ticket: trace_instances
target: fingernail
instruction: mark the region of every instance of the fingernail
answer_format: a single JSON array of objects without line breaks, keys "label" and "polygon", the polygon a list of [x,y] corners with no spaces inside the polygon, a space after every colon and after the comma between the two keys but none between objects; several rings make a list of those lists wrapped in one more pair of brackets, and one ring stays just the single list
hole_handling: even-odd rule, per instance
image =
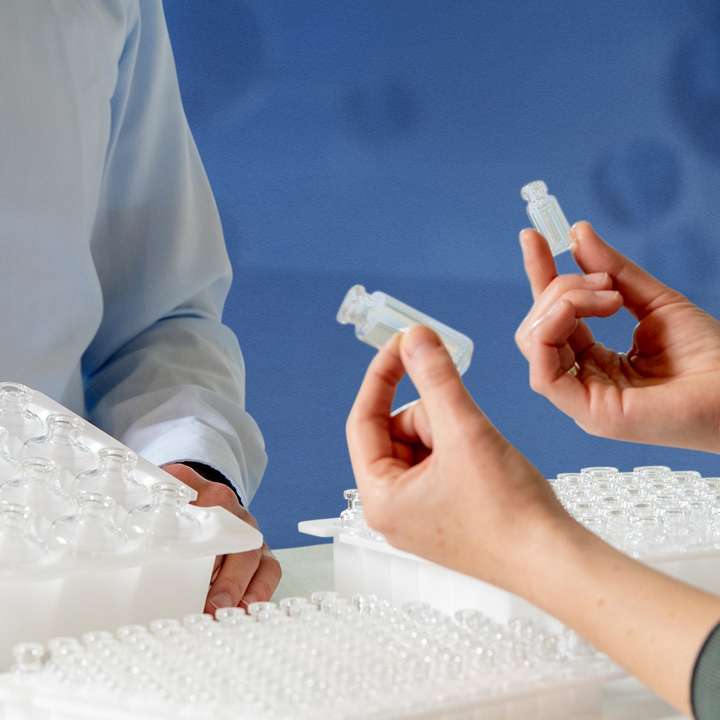
[{"label": "fingernail", "polygon": [[608,274],[604,272],[598,272],[596,273],[591,273],[584,276],[586,283],[592,286],[600,287],[608,283]]},{"label": "fingernail", "polygon": [[618,295],[618,291],[610,290],[599,290],[597,291],[593,291],[593,295],[601,299],[607,300],[614,299]]},{"label": "fingernail", "polygon": [[256,602],[260,602],[260,598],[253,593],[249,593],[243,597],[242,603],[247,607]]},{"label": "fingernail", "polygon": [[530,229],[529,228],[525,228],[520,231],[519,236],[519,241],[524,250],[524,248],[526,239],[527,239],[527,235],[530,231]]},{"label": "fingernail", "polygon": [[234,604],[232,596],[228,593],[224,592],[221,592],[209,598],[209,603],[216,608],[232,607]]},{"label": "fingernail", "polygon": [[586,235],[593,232],[593,228],[590,222],[586,220],[581,220],[574,223],[571,228],[571,232],[574,237],[576,242],[580,241],[583,235]]},{"label": "fingernail", "polygon": [[401,347],[404,354],[410,359],[414,360],[420,357],[427,352],[435,349],[442,344],[436,334],[428,328],[423,326],[414,326],[404,333],[401,340]]}]

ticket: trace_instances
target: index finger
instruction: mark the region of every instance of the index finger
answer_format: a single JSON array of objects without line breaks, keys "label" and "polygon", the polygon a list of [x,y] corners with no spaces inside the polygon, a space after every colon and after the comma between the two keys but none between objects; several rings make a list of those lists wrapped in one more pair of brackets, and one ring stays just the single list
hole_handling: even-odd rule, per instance
[{"label": "index finger", "polygon": [[606,272],[613,278],[616,289],[622,294],[625,306],[639,320],[661,307],[682,300],[682,295],[660,281],[605,242],[587,221],[582,221],[575,224],[571,231],[575,241],[574,258],[583,271],[587,273],[602,271]]},{"label": "index finger", "polygon": [[391,409],[397,386],[405,372],[399,353],[399,334],[391,339],[376,355],[369,366],[349,416],[346,430],[350,457],[357,477],[375,462],[385,458],[393,458],[393,449],[390,431],[390,421]]},{"label": "index finger", "polygon": [[520,234],[520,242],[522,250],[525,271],[529,281],[532,294],[535,301],[557,275],[557,269],[551,252],[548,243],[542,235],[533,229],[524,229]]}]

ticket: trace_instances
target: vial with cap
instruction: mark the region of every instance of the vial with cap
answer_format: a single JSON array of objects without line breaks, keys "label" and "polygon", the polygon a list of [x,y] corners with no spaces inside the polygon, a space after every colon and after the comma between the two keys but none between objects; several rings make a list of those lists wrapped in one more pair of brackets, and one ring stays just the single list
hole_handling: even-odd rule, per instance
[{"label": "vial with cap", "polygon": [[548,194],[548,188],[544,181],[536,180],[525,185],[521,190],[521,196],[527,203],[527,213],[530,220],[537,231],[542,234],[548,243],[553,256],[556,256],[570,249],[570,226],[555,196]]},{"label": "vial with cap", "polygon": [[403,332],[415,325],[425,325],[435,331],[443,342],[461,375],[469,368],[473,351],[473,343],[470,338],[421,312],[380,291],[368,293],[362,285],[355,285],[347,293],[337,313],[337,321],[342,324],[354,324],[357,339],[379,349],[397,332]]}]

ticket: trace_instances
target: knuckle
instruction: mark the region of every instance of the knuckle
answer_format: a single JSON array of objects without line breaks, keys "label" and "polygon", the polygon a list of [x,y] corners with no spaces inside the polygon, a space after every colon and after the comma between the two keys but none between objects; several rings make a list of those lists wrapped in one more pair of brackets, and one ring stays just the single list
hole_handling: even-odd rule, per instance
[{"label": "knuckle", "polygon": [[226,508],[234,507],[237,503],[237,498],[233,490],[229,487],[221,483],[213,482],[203,491],[204,500],[214,506],[220,506]]},{"label": "knuckle", "polygon": [[257,578],[253,581],[252,586],[253,594],[262,600],[267,600],[271,598],[275,590],[275,586],[263,578]]},{"label": "knuckle", "polygon": [[546,389],[546,383],[540,378],[535,374],[531,374],[529,379],[529,383],[530,387],[534,392],[543,396]]}]

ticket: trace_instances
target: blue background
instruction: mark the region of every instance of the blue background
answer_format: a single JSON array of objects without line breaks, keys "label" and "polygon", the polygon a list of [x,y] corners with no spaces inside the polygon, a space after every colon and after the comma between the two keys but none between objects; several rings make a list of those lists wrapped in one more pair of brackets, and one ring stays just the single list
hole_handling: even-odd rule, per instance
[{"label": "blue background", "polygon": [[[297,520],[336,515],[342,506],[341,491],[353,483],[344,443],[344,420],[372,351],[333,319],[344,292],[355,282],[388,292],[472,336],[477,350],[466,383],[498,427],[548,475],[596,464],[630,466],[658,462],[720,475],[720,461],[709,455],[625,444],[590,437],[528,388],[526,364],[513,344],[513,332],[530,305],[516,234],[527,222],[518,189],[530,179],[544,178],[572,221],[587,217],[618,247],[716,314],[720,309],[717,290],[720,177],[720,3],[685,0],[562,0],[417,0],[321,2],[317,0],[166,0],[165,7],[188,117],[216,195],[236,276],[225,319],[240,337],[248,368],[248,406],[266,434],[270,464],[253,508],[271,545],[282,547],[310,542],[296,531]],[[601,340],[625,351],[634,322],[625,315],[593,325]]]}]

